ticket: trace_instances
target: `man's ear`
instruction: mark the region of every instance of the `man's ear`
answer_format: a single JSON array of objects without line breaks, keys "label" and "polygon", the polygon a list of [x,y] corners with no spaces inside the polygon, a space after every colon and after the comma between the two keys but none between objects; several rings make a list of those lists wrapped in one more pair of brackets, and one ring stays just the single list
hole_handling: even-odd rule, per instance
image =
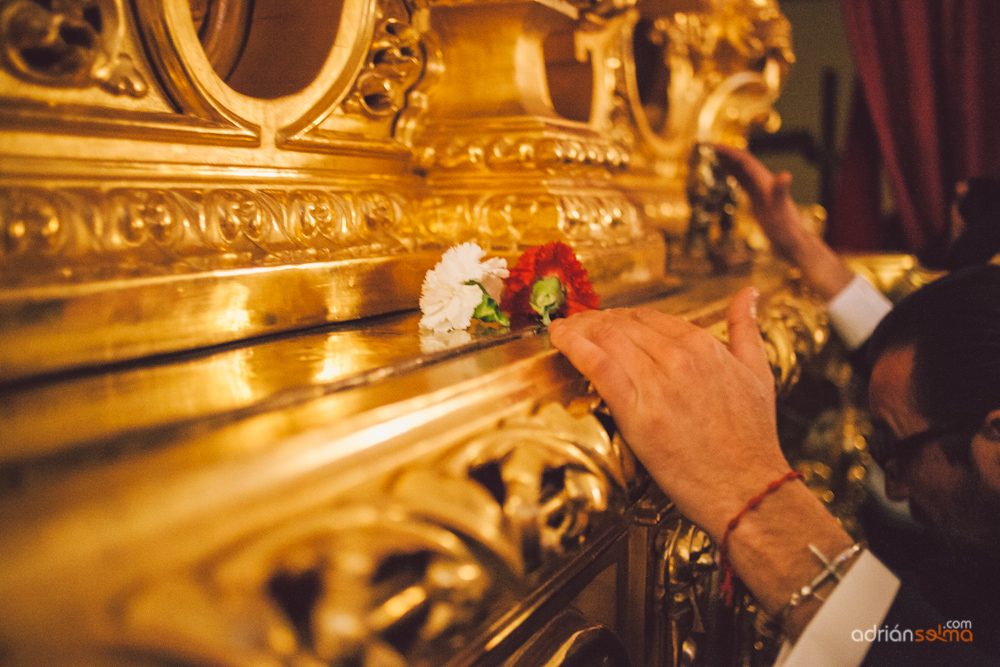
[{"label": "man's ear", "polygon": [[981,431],[983,435],[992,440],[1000,442],[1000,407],[990,412],[985,419]]}]

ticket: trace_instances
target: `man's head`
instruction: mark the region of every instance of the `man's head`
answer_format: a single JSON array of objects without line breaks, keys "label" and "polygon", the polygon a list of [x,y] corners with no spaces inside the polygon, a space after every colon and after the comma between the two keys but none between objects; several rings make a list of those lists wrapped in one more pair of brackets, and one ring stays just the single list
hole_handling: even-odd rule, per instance
[{"label": "man's head", "polygon": [[869,343],[869,358],[872,369],[869,391],[872,414],[901,446],[890,452],[885,464],[888,496],[895,499],[908,499],[913,513],[933,529],[959,541],[1000,548],[1000,266],[987,265],[957,272],[928,285],[899,303],[878,327]]},{"label": "man's head", "polygon": [[953,239],[946,249],[944,268],[953,270],[986,262],[1000,251],[1000,178],[980,177],[961,182],[956,187],[956,195],[952,207],[952,228]]}]

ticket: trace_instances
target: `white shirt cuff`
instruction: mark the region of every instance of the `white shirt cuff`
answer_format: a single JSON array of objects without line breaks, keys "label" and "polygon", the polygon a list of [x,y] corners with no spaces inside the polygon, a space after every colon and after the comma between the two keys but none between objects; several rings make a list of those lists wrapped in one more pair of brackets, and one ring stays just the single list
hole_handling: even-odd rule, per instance
[{"label": "white shirt cuff", "polygon": [[866,633],[883,621],[899,589],[900,581],[891,571],[869,552],[865,551],[823,604],[794,645],[784,645],[774,667],[856,667],[862,663],[872,641],[865,639]]},{"label": "white shirt cuff", "polygon": [[892,303],[876,288],[859,274],[855,274],[851,282],[828,303],[828,310],[832,326],[842,339],[849,350],[854,350],[866,341],[881,320],[892,308]]}]

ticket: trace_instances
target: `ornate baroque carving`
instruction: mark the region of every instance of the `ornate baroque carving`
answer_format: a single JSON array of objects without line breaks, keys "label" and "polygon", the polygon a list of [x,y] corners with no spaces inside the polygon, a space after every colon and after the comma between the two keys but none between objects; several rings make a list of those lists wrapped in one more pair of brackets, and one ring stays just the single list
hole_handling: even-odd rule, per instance
[{"label": "ornate baroque carving", "polygon": [[150,653],[165,661],[182,654],[194,655],[194,664],[291,664],[307,666],[409,664],[408,660],[446,652],[459,644],[483,617],[485,596],[503,596],[502,581],[481,564],[470,546],[452,532],[414,517],[398,506],[374,507],[352,506],[324,511],[250,539],[180,575],[156,582],[125,602],[126,621],[139,653]]},{"label": "ornate baroque carving", "polygon": [[411,122],[419,122],[421,108],[407,108],[408,96],[427,71],[426,9],[421,7],[422,3],[404,2],[400,0],[379,0],[374,3],[375,11],[373,34],[364,62],[343,101],[314,127],[287,140],[286,146],[311,149],[343,150],[345,139],[359,137],[382,144],[384,149],[396,151],[400,157],[409,157],[409,152],[394,136],[398,119],[403,112],[409,115]]},{"label": "ornate baroque carving", "polygon": [[825,310],[818,301],[806,296],[798,296],[788,293],[783,293],[769,299],[760,314],[760,325],[779,393],[788,390],[798,379],[803,361],[816,355],[825,345],[829,338],[828,318]]},{"label": "ornate baroque carving", "polygon": [[641,238],[642,226],[634,206],[625,197],[612,193],[598,195],[533,193],[515,194],[492,193],[480,196],[464,195],[431,198],[423,203],[423,207],[417,216],[418,234],[421,238],[438,239],[442,243],[474,239],[495,249],[510,249],[543,243],[554,237],[566,238],[579,245],[597,244],[606,245],[623,244]]},{"label": "ornate baroque carving", "polygon": [[439,660],[467,642],[489,613],[511,607],[531,574],[559,562],[582,547],[606,514],[621,514],[631,476],[624,454],[593,415],[575,417],[559,404],[549,404],[533,414],[507,419],[494,429],[455,448],[427,466],[414,467],[386,481],[375,504],[351,503],[317,508],[306,517],[280,524],[244,539],[175,574],[150,583],[120,600],[133,650],[165,660],[183,654],[191,664],[400,665]]},{"label": "ornate baroque carving", "polygon": [[706,533],[681,517],[663,526],[654,546],[659,557],[656,570],[655,597],[660,613],[658,633],[660,646],[666,649],[665,654],[670,660],[669,664],[679,667],[699,664],[699,649],[703,650],[712,623],[714,586],[717,569],[715,562],[715,547]]},{"label": "ornate baroque carving", "polygon": [[[340,192],[317,188],[280,190],[271,188],[161,189],[135,187],[110,189],[80,188],[0,188],[0,233],[2,237],[0,264],[42,270],[54,268],[73,272],[76,277],[95,276],[110,269],[126,270],[133,274],[176,271],[203,269],[206,261],[227,265],[263,265],[284,261],[296,254],[315,260],[394,253],[413,247],[413,241],[399,236],[406,203],[399,195],[382,191]],[[18,281],[31,282],[30,269],[15,276]],[[168,267],[162,263],[164,255],[172,261]]]},{"label": "ornate baroque carving", "polygon": [[376,27],[366,62],[343,106],[347,113],[360,113],[372,119],[394,117],[402,109],[408,89],[418,81],[424,65],[424,51],[420,41],[420,34],[409,22],[408,12],[400,6],[394,10],[386,8],[380,9],[380,19]]},{"label": "ornate baroque carving", "polygon": [[144,96],[148,90],[147,84],[133,64],[129,56],[121,52],[121,43],[124,31],[123,9],[120,0],[59,0],[44,2],[37,0],[6,0],[0,3],[0,41],[5,63],[10,72],[29,81],[49,86],[80,88],[95,86],[115,95]]},{"label": "ornate baroque carving", "polygon": [[[668,115],[664,136],[689,137],[699,140],[711,140],[714,132],[724,131],[724,127],[713,129],[718,122],[731,126],[730,135],[741,136],[758,113],[770,114],[770,104],[777,95],[781,83],[794,59],[790,42],[790,27],[774,0],[730,0],[712,3],[707,11],[680,12],[655,18],[649,36],[651,41],[665,46],[665,61],[670,73],[667,103]],[[733,103],[743,87],[762,85],[764,90],[755,93],[762,104]]]},{"label": "ornate baroque carving", "polygon": [[613,172],[627,168],[630,158],[629,153],[614,142],[595,137],[568,134],[554,137],[544,133],[526,134],[511,133],[500,135],[463,136],[452,138],[443,138],[419,151],[419,164],[426,169],[477,169],[491,171],[506,171],[532,169],[552,172],[595,167],[603,171]]}]

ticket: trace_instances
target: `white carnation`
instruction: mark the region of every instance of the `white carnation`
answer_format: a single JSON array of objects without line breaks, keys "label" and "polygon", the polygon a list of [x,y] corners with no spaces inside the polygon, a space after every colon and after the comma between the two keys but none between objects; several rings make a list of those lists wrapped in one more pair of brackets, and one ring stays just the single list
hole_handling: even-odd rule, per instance
[{"label": "white carnation", "polygon": [[420,306],[423,315],[419,326],[436,331],[447,331],[455,329],[466,329],[470,326],[473,313],[482,300],[482,291],[479,286],[466,284],[470,281],[481,284],[491,297],[499,301],[503,287],[502,280],[509,275],[505,259],[493,258],[482,262],[486,252],[475,243],[464,243],[449,249],[435,268],[427,272],[421,291]]}]

